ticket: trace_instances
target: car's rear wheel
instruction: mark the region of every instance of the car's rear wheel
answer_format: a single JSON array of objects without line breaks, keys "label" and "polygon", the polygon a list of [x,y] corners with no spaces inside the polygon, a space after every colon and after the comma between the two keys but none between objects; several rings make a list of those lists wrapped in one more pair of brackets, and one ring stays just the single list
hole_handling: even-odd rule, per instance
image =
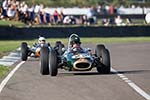
[{"label": "car's rear wheel", "polygon": [[53,50],[51,50],[49,56],[49,67],[50,75],[52,76],[56,76],[58,72],[58,70],[57,57],[56,52]]},{"label": "car's rear wheel", "polygon": [[28,57],[28,49],[26,41],[25,43],[24,41],[21,45],[21,59],[22,61],[26,61]]},{"label": "car's rear wheel", "polygon": [[40,62],[41,60],[40,64],[41,62],[41,67],[40,71],[42,75],[48,75],[49,73],[49,48],[47,47],[42,47],[40,51]]},{"label": "car's rear wheel", "polygon": [[100,48],[96,48],[96,56],[99,58],[100,62],[98,66],[96,67],[98,72],[104,74],[109,74],[110,72],[110,54],[108,50],[109,49],[104,49],[100,50]]}]

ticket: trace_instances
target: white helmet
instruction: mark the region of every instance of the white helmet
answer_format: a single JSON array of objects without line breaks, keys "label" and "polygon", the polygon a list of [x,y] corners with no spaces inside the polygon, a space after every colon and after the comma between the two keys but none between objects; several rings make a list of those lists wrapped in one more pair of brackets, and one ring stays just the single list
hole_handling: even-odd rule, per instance
[{"label": "white helmet", "polygon": [[46,41],[45,37],[39,37],[38,42],[38,43],[42,44],[40,43],[45,43]]}]

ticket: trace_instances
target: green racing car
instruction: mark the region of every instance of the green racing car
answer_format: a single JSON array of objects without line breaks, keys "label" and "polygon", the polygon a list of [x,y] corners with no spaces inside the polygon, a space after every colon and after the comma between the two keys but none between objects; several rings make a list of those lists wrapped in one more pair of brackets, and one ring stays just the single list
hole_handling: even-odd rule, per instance
[{"label": "green racing car", "polygon": [[64,69],[70,71],[90,71],[91,69],[96,67],[98,73],[105,74],[109,74],[110,72],[111,67],[110,60],[110,54],[108,49],[102,44],[100,44],[96,45],[95,52],[94,54],[93,54],[91,49],[87,48],[84,48],[80,47],[81,42],[80,41],[80,37],[76,34],[72,34],[69,38],[68,46],[67,50],[64,45],[61,41],[57,41],[55,46],[50,48],[45,46],[41,48],[40,53],[40,71],[42,75],[46,75],[50,74],[52,76],[56,76],[58,73],[58,68]]}]

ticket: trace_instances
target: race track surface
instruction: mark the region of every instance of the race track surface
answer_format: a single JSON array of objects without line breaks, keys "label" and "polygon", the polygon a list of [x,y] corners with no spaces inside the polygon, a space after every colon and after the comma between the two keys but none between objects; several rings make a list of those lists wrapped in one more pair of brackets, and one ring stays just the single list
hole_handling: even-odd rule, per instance
[{"label": "race track surface", "polygon": [[[107,75],[102,75],[97,73],[96,69],[91,70],[93,71],[87,72],[71,72],[65,71],[60,69],[58,74],[56,77],[52,77],[48,75],[44,76],[41,75],[39,69],[40,69],[39,64],[39,60],[37,59],[31,58],[22,65],[8,82],[5,87],[0,94],[0,100],[145,100],[145,98],[138,93],[132,88],[128,85],[128,83],[121,79],[116,73],[112,71],[111,74]],[[110,52],[111,53],[112,67],[113,68],[118,71],[118,73],[125,75],[125,76],[139,87],[145,92],[150,95],[150,43],[124,43],[122,44],[108,44],[106,45]],[[91,47],[94,51],[95,45],[96,44],[87,44],[82,46],[87,47]]]}]

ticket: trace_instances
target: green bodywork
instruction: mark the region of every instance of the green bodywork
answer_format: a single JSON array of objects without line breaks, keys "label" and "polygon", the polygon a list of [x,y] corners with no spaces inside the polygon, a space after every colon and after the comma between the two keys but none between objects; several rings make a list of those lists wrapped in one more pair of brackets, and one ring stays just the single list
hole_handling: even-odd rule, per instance
[{"label": "green bodywork", "polygon": [[80,55],[85,56],[85,60],[86,58],[89,62],[93,63],[94,61],[93,57],[91,57],[93,56],[86,53],[87,52],[80,53],[76,55],[74,53],[68,52],[66,51],[63,56],[63,60],[64,58],[66,60],[66,64],[65,69],[70,70],[70,71],[75,70],[73,68],[73,64],[78,60],[80,59]]}]

